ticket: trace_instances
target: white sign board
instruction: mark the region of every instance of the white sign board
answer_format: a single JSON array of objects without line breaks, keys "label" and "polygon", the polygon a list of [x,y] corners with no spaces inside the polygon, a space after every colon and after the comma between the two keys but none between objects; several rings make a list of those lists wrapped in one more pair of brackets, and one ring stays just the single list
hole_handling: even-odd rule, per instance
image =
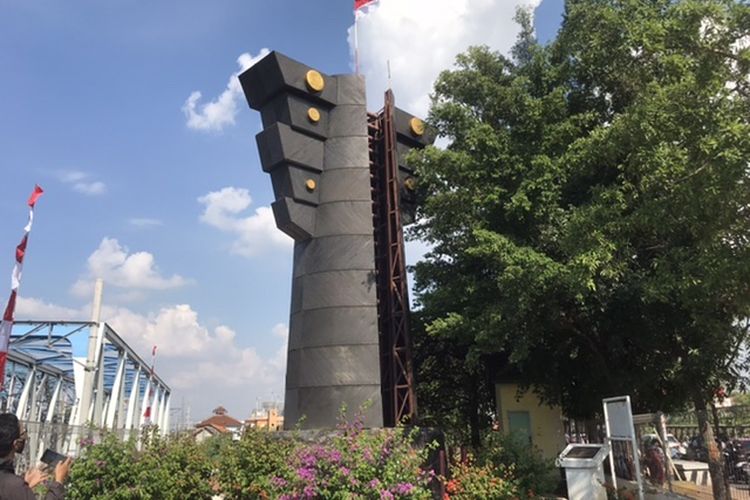
[{"label": "white sign board", "polygon": [[603,400],[605,408],[605,413],[607,420],[608,437],[615,439],[631,440],[635,436],[634,427],[629,398],[612,398]]},{"label": "white sign board", "polygon": [[[638,486],[639,499],[644,500],[644,492],[638,457],[638,445],[634,427],[631,405],[629,396],[623,396],[603,399],[603,405],[608,444],[610,445],[609,459],[613,485],[616,491],[617,488],[614,449],[617,448],[628,454],[632,454],[632,460],[635,478]],[[613,442],[627,446],[614,446]]]}]

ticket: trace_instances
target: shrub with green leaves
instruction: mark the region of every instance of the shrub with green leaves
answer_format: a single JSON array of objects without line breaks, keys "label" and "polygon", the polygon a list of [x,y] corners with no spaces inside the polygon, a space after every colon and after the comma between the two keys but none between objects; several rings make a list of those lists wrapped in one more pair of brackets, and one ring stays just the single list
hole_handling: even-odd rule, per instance
[{"label": "shrub with green leaves", "polygon": [[532,497],[534,493],[549,493],[555,490],[559,480],[559,473],[552,460],[545,459],[537,449],[530,446],[528,442],[518,436],[508,435],[498,432],[490,432],[484,437],[483,445],[478,454],[478,462],[483,465],[488,465],[505,474],[509,474],[519,486],[520,492]]},{"label": "shrub with green leaves", "polygon": [[292,439],[281,439],[268,431],[252,429],[248,429],[239,441],[234,441],[223,435],[207,440],[203,450],[216,452],[212,458],[216,482],[226,500],[237,500],[249,498],[268,498],[268,493],[271,489],[271,477],[286,466],[297,444]]},{"label": "shrub with green leaves", "polygon": [[211,464],[200,448],[189,437],[163,438],[144,434],[142,449],[138,450],[135,439],[123,442],[114,435],[107,435],[100,444],[94,444],[82,439],[82,454],[73,464],[66,498],[86,500],[98,499],[123,500],[151,499],[180,500],[187,498],[211,498]]}]

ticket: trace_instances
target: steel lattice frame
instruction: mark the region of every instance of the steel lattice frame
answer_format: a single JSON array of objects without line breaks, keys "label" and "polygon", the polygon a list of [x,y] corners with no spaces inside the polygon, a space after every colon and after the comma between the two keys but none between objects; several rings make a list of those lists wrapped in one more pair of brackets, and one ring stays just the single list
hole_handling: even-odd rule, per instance
[{"label": "steel lattice frame", "polygon": [[392,92],[388,90],[385,95],[385,106],[381,113],[368,115],[368,125],[373,193],[373,209],[376,257],[378,308],[381,358],[382,395],[384,426],[391,427],[404,422],[413,422],[417,414],[417,407],[414,383],[409,325],[409,300],[399,193],[398,162],[394,121],[394,100]]}]

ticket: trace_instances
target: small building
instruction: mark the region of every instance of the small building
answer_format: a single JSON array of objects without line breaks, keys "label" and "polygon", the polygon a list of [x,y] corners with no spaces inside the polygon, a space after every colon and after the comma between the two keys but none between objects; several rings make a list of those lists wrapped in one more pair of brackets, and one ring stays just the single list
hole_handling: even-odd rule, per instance
[{"label": "small building", "polygon": [[223,434],[229,433],[229,431],[224,427],[212,424],[210,424],[197,428],[193,431],[192,436],[196,443],[200,443],[212,437]]},{"label": "small building", "polygon": [[[211,435],[230,433],[234,439],[239,439],[242,429],[242,422],[228,415],[227,411],[224,407],[220,406],[213,410],[213,415],[199,423],[195,426],[197,431],[204,430],[201,434],[201,440],[205,439]],[[194,431],[194,436],[196,435]]]},{"label": "small building", "polygon": [[276,405],[264,404],[262,409],[257,409],[252,412],[250,416],[245,422],[245,428],[254,429],[262,429],[270,431],[278,431],[283,429],[284,417]]},{"label": "small building", "polygon": [[564,417],[560,407],[545,405],[531,390],[519,395],[517,383],[509,382],[496,382],[495,387],[496,407],[499,424],[504,433],[519,435],[528,440],[529,444],[538,449],[545,458],[554,460],[566,445],[564,429]]}]

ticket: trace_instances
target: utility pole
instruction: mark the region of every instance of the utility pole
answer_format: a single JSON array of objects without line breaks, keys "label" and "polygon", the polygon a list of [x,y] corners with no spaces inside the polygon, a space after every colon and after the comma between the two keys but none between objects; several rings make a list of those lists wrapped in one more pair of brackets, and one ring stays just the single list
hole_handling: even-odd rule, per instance
[{"label": "utility pole", "polygon": [[96,387],[96,379],[97,371],[98,352],[102,334],[100,321],[101,317],[101,309],[103,293],[103,280],[99,278],[95,283],[94,296],[91,319],[92,323],[89,334],[87,356],[84,376],[83,389],[79,403],[78,412],[77,425],[83,425],[91,421],[95,414],[91,416],[91,405]]}]

